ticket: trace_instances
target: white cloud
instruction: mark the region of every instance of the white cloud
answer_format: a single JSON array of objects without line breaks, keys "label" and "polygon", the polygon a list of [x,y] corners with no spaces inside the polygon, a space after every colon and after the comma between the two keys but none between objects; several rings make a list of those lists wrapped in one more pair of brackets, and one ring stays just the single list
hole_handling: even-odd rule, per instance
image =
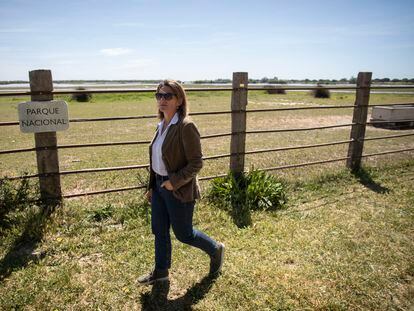
[{"label": "white cloud", "polygon": [[34,32],[35,30],[27,28],[9,28],[7,29],[0,29],[0,33],[27,33]]},{"label": "white cloud", "polygon": [[133,51],[131,49],[123,48],[110,48],[106,49],[101,49],[100,52],[101,53],[107,56],[116,56],[129,54]]}]

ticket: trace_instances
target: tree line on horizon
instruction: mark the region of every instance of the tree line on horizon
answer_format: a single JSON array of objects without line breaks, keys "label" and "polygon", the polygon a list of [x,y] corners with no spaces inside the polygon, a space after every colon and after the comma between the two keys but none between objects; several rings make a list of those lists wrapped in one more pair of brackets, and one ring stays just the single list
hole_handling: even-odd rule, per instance
[{"label": "tree line on horizon", "polygon": [[[318,84],[332,84],[341,83],[356,84],[356,77],[338,79],[279,79],[276,77],[270,78],[264,77],[260,79],[249,79],[249,83],[254,84],[260,83],[277,84],[303,83]],[[62,83],[74,84],[89,83],[141,83],[156,84],[162,81],[162,79],[136,80],[104,80],[58,80],[52,81],[57,84]],[[185,84],[221,84],[232,83],[231,79],[218,78],[214,80],[207,79],[203,80],[185,81],[178,81]],[[372,79],[372,83],[414,83],[414,78],[404,78],[400,79],[396,78],[376,78]],[[30,81],[20,80],[6,80],[0,81],[0,85],[15,84],[26,84]]]},{"label": "tree line on horizon", "polygon": [[[355,77],[338,79],[278,79],[277,77],[271,78],[264,77],[260,79],[249,79],[249,83],[260,83],[277,84],[300,83],[325,84],[347,83],[351,84],[355,84],[358,78]],[[409,79],[407,78],[398,79],[396,78],[392,79],[388,78],[376,78],[371,80],[374,83],[414,83],[414,78]],[[199,84],[207,84],[212,83],[216,84],[225,83],[230,83],[233,81],[230,79],[218,79],[214,80],[196,80],[192,83]]]}]

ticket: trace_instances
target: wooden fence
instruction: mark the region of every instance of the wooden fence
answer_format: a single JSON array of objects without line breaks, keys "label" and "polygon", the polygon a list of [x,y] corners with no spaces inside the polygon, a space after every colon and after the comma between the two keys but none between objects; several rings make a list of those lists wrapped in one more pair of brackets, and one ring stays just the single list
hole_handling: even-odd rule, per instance
[{"label": "wooden fence", "polygon": [[[354,105],[343,105],[258,109],[247,109],[248,95],[248,90],[264,90],[275,89],[271,86],[260,87],[248,85],[248,74],[244,72],[233,72],[232,87],[206,88],[190,88],[186,92],[211,91],[231,91],[231,110],[223,111],[199,112],[191,113],[192,116],[203,115],[231,114],[231,132],[202,136],[201,139],[231,136],[230,153],[203,157],[204,160],[223,158],[230,158],[230,170],[237,175],[245,170],[245,155],[299,149],[348,144],[348,152],[346,157],[290,165],[262,168],[258,170],[272,171],[340,161],[346,161],[346,166],[352,170],[359,170],[362,158],[401,152],[413,151],[414,148],[399,149],[369,154],[363,154],[364,142],[370,140],[387,139],[414,135],[413,133],[366,138],[365,133],[366,125],[377,123],[388,123],[384,121],[375,121],[367,122],[370,92],[373,89],[392,89],[413,88],[404,86],[380,87],[371,86],[372,72],[359,72],[356,86],[323,86],[328,89],[339,90],[356,90],[356,99]],[[62,194],[60,176],[66,175],[138,169],[148,169],[149,164],[126,166],[97,168],[66,171],[59,171],[58,149],[111,146],[140,145],[148,145],[151,141],[133,141],[62,145],[58,144],[55,132],[39,133],[34,134],[35,147],[9,150],[0,150],[0,155],[27,152],[36,152],[38,174],[10,177],[11,180],[27,178],[39,178],[41,200],[56,202],[66,198],[140,189],[144,189],[147,185],[138,185],[121,188],[93,191],[76,194]],[[352,123],[314,127],[300,128],[260,130],[246,131],[246,114],[251,113],[300,110],[323,109],[339,109],[341,108],[353,108],[353,116]],[[341,127],[351,127],[349,140],[337,141],[325,143],[247,151],[245,144],[247,134],[292,132],[338,128]],[[0,96],[31,96],[32,101],[51,101],[54,95],[80,93],[131,93],[154,92],[154,90],[144,89],[53,91],[51,70],[36,70],[29,73],[30,83],[30,92],[1,92]],[[150,115],[104,118],[73,119],[69,122],[96,122],[114,120],[129,120],[157,118],[156,114]],[[314,90],[315,87],[280,87],[283,90]],[[0,122],[0,126],[15,126],[20,124],[16,122]],[[203,177],[199,180],[207,180],[226,175],[226,174]],[[413,105],[413,103],[407,103],[402,105]],[[399,120],[410,122],[414,120]]]}]

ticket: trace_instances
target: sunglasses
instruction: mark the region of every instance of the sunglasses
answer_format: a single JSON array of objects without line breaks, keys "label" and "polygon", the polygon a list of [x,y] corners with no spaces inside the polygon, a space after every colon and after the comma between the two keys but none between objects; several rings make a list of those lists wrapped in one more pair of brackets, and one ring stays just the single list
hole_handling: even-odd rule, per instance
[{"label": "sunglasses", "polygon": [[175,94],[171,93],[156,93],[155,96],[157,100],[161,100],[162,98],[166,100],[171,100]]}]

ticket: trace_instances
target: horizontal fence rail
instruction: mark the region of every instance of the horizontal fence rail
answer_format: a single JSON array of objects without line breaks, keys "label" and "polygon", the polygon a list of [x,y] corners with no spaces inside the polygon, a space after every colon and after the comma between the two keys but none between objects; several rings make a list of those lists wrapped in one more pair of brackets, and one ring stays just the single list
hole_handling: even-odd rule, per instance
[{"label": "horizontal fence rail", "polygon": [[318,130],[336,128],[352,126],[355,123],[349,123],[347,124],[343,124],[333,125],[314,127],[298,128],[280,129],[260,130],[255,130],[247,131],[244,133],[249,134],[268,133],[279,133],[288,132],[307,131]]},{"label": "horizontal fence rail", "polygon": [[[54,147],[49,147],[27,148],[6,150],[0,151],[0,155],[3,154],[9,154],[27,152],[32,152],[41,150],[56,149],[80,148],[89,147],[117,146],[128,145],[140,145],[144,144],[147,145],[152,141],[148,140],[146,141],[136,141],[114,142],[93,143],[87,144],[83,144],[61,145]],[[345,127],[353,125],[353,122],[348,124],[343,124],[326,126],[301,128],[285,129],[258,130],[254,130],[242,132],[236,132],[243,134],[250,134],[273,133],[294,132],[301,131],[305,131],[327,129],[334,128]],[[235,134],[230,132],[228,133],[221,133],[208,135],[204,135],[199,138],[203,139],[207,139],[225,137]]]},{"label": "horizontal fence rail", "polygon": [[[327,163],[342,161],[348,160],[351,157],[340,157],[342,158],[331,159],[318,161],[302,163],[298,164],[289,165],[273,167],[258,169],[260,171],[267,171],[280,170],[294,168]],[[414,151],[414,148],[406,148],[408,149],[404,149],[394,150],[382,152],[367,154],[362,155],[361,157],[369,157],[385,155],[389,154],[405,152]]]},{"label": "horizontal fence rail", "polygon": [[[97,94],[128,93],[155,93],[157,89],[142,89],[136,88],[134,89],[95,89],[79,90],[73,89],[59,90],[55,90],[51,92],[36,92],[24,91],[6,92],[0,92],[0,96],[20,96],[43,95],[47,94],[56,95],[61,95],[84,94]],[[192,88],[186,89],[186,92],[191,92],[207,91],[211,92],[220,91],[230,91],[233,89],[228,87],[224,87],[222,88]]]},{"label": "horizontal fence rail", "polygon": [[[68,194],[61,196],[64,198],[72,198],[91,195],[104,194],[116,192],[130,191],[135,190],[146,189],[148,185],[139,185],[137,186],[125,187],[119,188],[109,189],[87,192],[82,193]],[[325,160],[302,163],[296,164],[265,168],[257,169],[259,171],[271,171],[289,169],[321,164],[344,161],[350,158],[348,157],[338,158]],[[366,157],[383,155],[410,151],[414,151],[414,148],[410,148],[406,149],[394,150],[391,151],[362,155],[362,157]],[[201,181],[206,181],[218,178],[227,176],[227,174],[217,174],[219,175],[208,176],[197,178]]]},{"label": "horizontal fence rail", "polygon": [[368,141],[377,140],[388,139],[399,138],[401,137],[414,136],[414,133],[409,133],[409,134],[391,135],[387,136],[383,136],[373,137],[364,138],[361,140]]},{"label": "horizontal fence rail", "polygon": [[272,152],[281,151],[294,150],[312,148],[319,147],[323,147],[336,145],[343,144],[349,144],[352,140],[353,139],[349,140],[340,141],[324,143],[317,144],[305,145],[286,147],[274,148],[268,149],[264,149],[252,151],[247,151],[242,154],[254,154]]},{"label": "horizontal fence rail", "polygon": [[86,192],[82,193],[68,194],[61,196],[64,198],[73,198],[78,197],[91,195],[104,194],[116,192],[130,191],[133,190],[145,189],[148,187],[145,185],[141,185],[137,186],[133,186],[120,188],[109,189],[94,191]]},{"label": "horizontal fence rail", "polygon": [[365,154],[361,155],[361,157],[368,157],[384,155],[390,154],[397,153],[405,152],[414,151],[414,148],[405,148],[407,149],[402,149],[387,151],[375,153]]},{"label": "horizontal fence rail", "polygon": [[[260,109],[251,109],[243,110],[247,113],[269,112],[286,111],[306,110],[323,109],[336,109],[351,108],[355,108],[355,105],[331,105],[327,106],[319,105],[317,106],[293,107],[274,108]],[[72,123],[89,122],[112,121],[132,120],[147,119],[151,119],[158,118],[158,115],[152,115],[130,116],[109,117],[91,118],[84,118],[70,119],[69,122]],[[224,111],[196,112],[189,113],[190,116],[217,115],[224,114],[230,114],[238,111],[226,110]],[[414,103],[401,103],[399,104],[389,104],[371,105],[367,105],[368,107],[381,106],[404,106],[408,105],[409,106],[414,105]],[[0,126],[14,126],[19,125],[19,121],[9,121],[5,122],[0,122]],[[398,122],[413,121],[411,120],[400,120],[396,121],[391,122]],[[365,123],[369,125],[369,122]]]},{"label": "horizontal fence rail", "polygon": [[[157,90],[154,88],[129,88],[101,89],[93,89],[93,88],[82,90],[73,89],[65,88],[67,89],[62,88],[49,92],[18,91],[0,91],[0,96],[20,96],[43,95],[47,94],[58,95],[85,94],[101,94],[124,93],[153,93]],[[368,87],[350,86],[335,86],[327,84],[322,84],[319,86],[287,86],[274,84],[276,85],[256,86],[240,87],[244,89],[255,91],[280,89],[281,90],[291,91],[302,90],[309,90],[309,91],[322,88],[333,90],[356,90],[366,88],[364,89],[381,90],[394,90],[414,89],[414,85],[400,86],[372,86]],[[234,91],[233,87],[224,86],[219,87],[186,88],[186,92],[202,92],[207,91],[211,92],[224,91]]]},{"label": "horizontal fence rail", "polygon": [[375,120],[367,122],[364,124],[371,125],[378,124],[376,125],[386,124],[401,123],[414,122],[414,120],[412,119],[400,119],[402,120],[385,121],[379,120]]},{"label": "horizontal fence rail", "polygon": [[[20,176],[13,177],[9,178],[10,180],[19,179],[33,178],[42,176],[44,177],[54,175],[65,175],[87,173],[104,172],[125,170],[138,169],[149,168],[149,164],[145,164],[143,165],[138,165],[117,167],[99,168],[84,169],[80,170],[66,171],[62,171],[58,173],[39,174],[35,174]],[[318,147],[332,146],[335,145],[348,143],[352,140],[346,140],[344,141],[340,141],[325,143],[308,145],[294,146],[277,148],[269,149],[256,150],[252,151],[247,151],[243,153],[244,155],[251,154],[256,154],[268,152],[284,151],[288,150],[303,149]],[[211,156],[207,156],[203,157],[203,160],[210,160],[214,159],[230,157],[235,154],[230,153],[224,154]]]},{"label": "horizontal fence rail", "polygon": [[[87,192],[63,195],[63,198],[72,198],[91,195],[104,194],[116,192],[129,191],[134,190],[147,189],[147,185],[140,185],[136,186],[126,187],[120,188],[108,189],[96,191]],[[221,175],[207,176],[198,178],[199,181],[206,181],[217,178],[227,176],[227,174],[219,174]]]},{"label": "horizontal fence rail", "polygon": [[286,165],[282,166],[273,167],[258,169],[260,171],[268,171],[281,170],[286,169],[295,168],[313,165],[328,163],[342,161],[348,160],[350,158],[348,157],[344,157],[340,158],[332,159],[318,161],[301,163],[299,164]]},{"label": "horizontal fence rail", "polygon": [[[148,145],[152,141],[148,140],[146,141],[136,141],[114,142],[95,143],[87,144],[83,144],[61,145],[54,147],[39,147],[16,149],[6,150],[0,151],[0,155],[3,154],[12,154],[26,152],[32,152],[41,150],[60,149],[78,148],[99,147],[115,146],[132,145]],[[252,134],[256,134],[279,133],[289,132],[306,131],[327,129],[352,126],[355,123],[350,123],[346,124],[335,125],[316,127],[298,128],[284,129],[262,130],[254,130],[242,132],[237,133]],[[392,135],[388,136],[372,137],[361,139],[365,141],[386,139],[410,136],[414,136],[414,133],[407,133],[409,134]],[[219,134],[216,134],[201,136],[201,139],[206,139],[224,137],[233,135],[231,133],[223,133]],[[221,155],[206,157],[203,159],[213,159],[217,157],[228,157],[233,154],[227,154],[225,155]],[[347,143],[351,141],[348,140],[340,143]],[[289,149],[280,148],[278,149],[285,150]],[[337,144],[335,141],[333,144]],[[271,151],[275,151],[272,148]],[[410,121],[414,122],[414,120]]]}]

